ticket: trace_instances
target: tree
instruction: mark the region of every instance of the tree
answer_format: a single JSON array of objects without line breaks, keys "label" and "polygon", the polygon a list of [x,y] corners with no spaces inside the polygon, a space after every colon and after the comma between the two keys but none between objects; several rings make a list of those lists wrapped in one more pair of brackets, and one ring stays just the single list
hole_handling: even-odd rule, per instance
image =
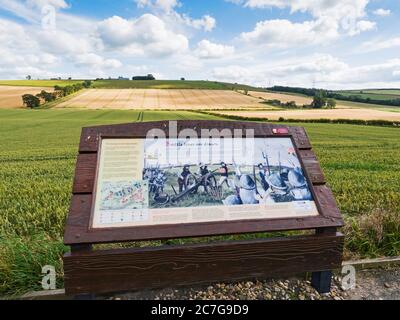
[{"label": "tree", "polygon": [[83,87],[86,88],[90,88],[92,84],[92,81],[88,80],[85,80],[83,83]]},{"label": "tree", "polygon": [[27,75],[26,78],[27,80],[31,80],[32,78],[32,76],[31,75]]},{"label": "tree", "polygon": [[336,106],[337,104],[335,99],[331,98],[330,97],[327,101],[327,108],[333,109],[337,107]]},{"label": "tree", "polygon": [[320,90],[319,90],[315,93],[314,98],[314,99],[311,105],[313,109],[314,108],[323,108],[326,106],[327,102],[326,96],[324,92]]},{"label": "tree", "polygon": [[46,103],[51,102],[55,100],[56,100],[56,94],[47,92],[43,90],[42,89],[41,93],[37,94],[36,96],[41,99],[43,99]]},{"label": "tree", "polygon": [[40,99],[37,97],[33,95],[29,94],[22,95],[23,103],[26,107],[31,108],[31,109],[36,108],[40,106]]}]

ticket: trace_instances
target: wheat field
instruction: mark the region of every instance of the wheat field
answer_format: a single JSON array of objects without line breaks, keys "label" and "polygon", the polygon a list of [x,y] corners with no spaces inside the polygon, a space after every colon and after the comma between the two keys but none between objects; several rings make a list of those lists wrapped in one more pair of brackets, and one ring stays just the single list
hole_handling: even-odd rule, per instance
[{"label": "wheat field", "polygon": [[186,89],[182,90],[172,89],[167,90],[165,89],[89,89],[74,97],[57,105],[58,108],[107,109],[136,110],[146,110],[150,109],[157,110],[205,110],[247,108],[261,108],[265,107],[260,99],[244,95],[234,91],[224,90],[196,90]]}]

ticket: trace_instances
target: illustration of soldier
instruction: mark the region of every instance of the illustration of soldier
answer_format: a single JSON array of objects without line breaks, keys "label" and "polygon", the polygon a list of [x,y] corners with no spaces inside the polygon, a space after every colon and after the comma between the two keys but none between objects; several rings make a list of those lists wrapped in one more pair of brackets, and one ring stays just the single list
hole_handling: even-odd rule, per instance
[{"label": "illustration of soldier", "polygon": [[189,165],[185,165],[181,174],[178,179],[179,191],[179,193],[183,193],[181,192],[186,191],[187,187],[186,183],[187,179],[188,176],[191,175],[190,167]]},{"label": "illustration of soldier", "polygon": [[236,194],[228,196],[225,200],[223,200],[224,205],[228,206],[237,205],[258,204],[259,202],[257,198],[257,190],[256,183],[252,176],[248,174],[243,174],[241,171],[239,166],[236,166],[235,171],[236,174],[235,179]]},{"label": "illustration of soldier", "polygon": [[198,174],[201,178],[202,179],[201,184],[203,186],[205,193],[207,190],[207,184],[209,184],[207,180],[206,182],[206,179],[209,179],[208,176],[210,172],[207,165],[202,163],[200,163],[200,168],[199,166]]},{"label": "illustration of soldier", "polygon": [[225,162],[221,162],[219,172],[221,176],[221,177],[217,186],[222,187],[225,183],[228,188],[232,188],[231,187],[229,180],[229,170],[227,165]]},{"label": "illustration of soldier", "polygon": [[302,168],[297,167],[295,168],[289,172],[288,177],[288,182],[291,188],[290,193],[293,198],[297,201],[301,201],[312,200],[312,195],[308,187],[307,181],[306,180],[301,169]]}]

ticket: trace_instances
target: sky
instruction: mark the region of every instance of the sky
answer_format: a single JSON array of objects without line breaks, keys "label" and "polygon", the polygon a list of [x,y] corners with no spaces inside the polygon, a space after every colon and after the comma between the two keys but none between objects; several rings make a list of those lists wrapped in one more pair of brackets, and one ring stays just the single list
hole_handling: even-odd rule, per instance
[{"label": "sky", "polygon": [[400,88],[400,0],[118,0],[0,0],[0,79],[24,79],[27,75],[42,79],[55,77],[84,79],[153,74],[159,79],[215,80],[250,84],[265,87],[276,85],[310,87],[331,89]]}]

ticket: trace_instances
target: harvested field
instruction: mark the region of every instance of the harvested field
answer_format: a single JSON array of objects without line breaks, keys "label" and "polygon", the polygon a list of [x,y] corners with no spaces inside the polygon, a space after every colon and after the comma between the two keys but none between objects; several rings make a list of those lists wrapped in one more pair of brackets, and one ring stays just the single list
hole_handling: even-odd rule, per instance
[{"label": "harvested field", "polygon": [[247,117],[265,118],[271,120],[278,120],[279,118],[304,120],[323,119],[333,119],[331,120],[340,119],[365,120],[377,120],[400,121],[400,112],[392,112],[369,109],[335,109],[313,110],[307,109],[305,110],[296,110],[274,111],[248,111],[244,112],[238,111],[221,111],[215,114],[240,116]]},{"label": "harvested field", "polygon": [[39,93],[43,90],[49,91],[49,88],[39,87],[31,87],[9,86],[0,86],[0,108],[16,108],[23,107],[22,99],[22,95],[27,94],[33,94],[35,95]]},{"label": "harvested field", "polygon": [[[265,92],[249,91],[249,95],[256,98],[267,100],[278,100],[284,103],[294,101],[298,106],[309,105],[312,103],[313,99],[312,97],[308,97],[299,95],[285,93]],[[382,109],[380,110],[387,109],[395,109],[395,107],[384,106],[380,105],[372,104],[359,103],[347,101],[336,100],[337,104],[336,109],[363,108]]]},{"label": "harvested field", "polygon": [[97,109],[124,109],[145,110],[150,109],[159,110],[168,109],[179,110],[190,109],[194,110],[199,109],[224,109],[247,108],[265,108],[260,99],[243,95],[234,91],[222,90],[193,90],[187,89],[183,90],[145,89],[89,89],[70,99],[57,105],[57,108],[74,108]]},{"label": "harvested field", "polygon": [[268,92],[262,92],[250,91],[249,94],[250,95],[257,98],[267,100],[278,100],[284,103],[288,102],[295,101],[297,105],[301,106],[304,105],[308,105],[312,103],[313,99],[313,98],[296,95],[285,94]]}]

